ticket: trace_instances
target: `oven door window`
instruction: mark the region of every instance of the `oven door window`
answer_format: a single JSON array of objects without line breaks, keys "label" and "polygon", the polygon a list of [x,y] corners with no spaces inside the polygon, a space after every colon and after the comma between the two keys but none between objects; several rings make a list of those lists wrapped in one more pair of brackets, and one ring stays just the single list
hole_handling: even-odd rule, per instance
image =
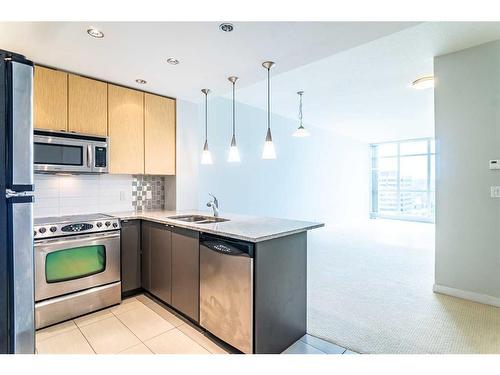
[{"label": "oven door window", "polygon": [[78,247],[61,250],[50,253],[46,256],[45,269],[45,274],[47,283],[54,283],[78,279],[90,276],[104,271],[106,267],[106,254],[104,245],[93,245],[89,246]]},{"label": "oven door window", "polygon": [[83,146],[78,146],[50,143],[34,143],[34,160],[35,164],[59,165],[76,166],[83,166],[84,162],[83,157]]}]

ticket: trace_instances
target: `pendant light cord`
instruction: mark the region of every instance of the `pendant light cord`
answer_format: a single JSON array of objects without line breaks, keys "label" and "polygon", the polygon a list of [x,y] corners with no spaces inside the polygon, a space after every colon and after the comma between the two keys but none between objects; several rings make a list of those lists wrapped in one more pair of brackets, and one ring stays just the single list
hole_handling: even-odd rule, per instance
[{"label": "pendant light cord", "polygon": [[233,87],[232,88],[232,97],[233,101],[232,106],[233,124],[233,137],[235,137],[235,82],[232,82]]},{"label": "pendant light cord", "polygon": [[208,102],[207,97],[208,99],[208,93],[205,93],[205,142],[207,142],[207,132],[208,124]]},{"label": "pendant light cord", "polygon": [[270,68],[267,68],[268,72],[267,83],[267,98],[268,116],[268,131],[270,128]]},{"label": "pendant light cord", "polygon": [[302,103],[302,94],[299,94],[300,101],[299,102],[299,114],[300,126],[302,127],[303,123],[302,125],[303,120]]}]

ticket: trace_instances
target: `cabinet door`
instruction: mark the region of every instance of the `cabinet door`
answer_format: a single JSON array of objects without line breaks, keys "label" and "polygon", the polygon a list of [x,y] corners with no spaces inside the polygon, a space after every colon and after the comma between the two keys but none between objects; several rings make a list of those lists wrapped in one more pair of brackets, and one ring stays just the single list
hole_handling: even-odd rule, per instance
[{"label": "cabinet door", "polygon": [[145,174],[175,175],[176,153],[176,117],[175,108],[176,104],[175,100],[151,94],[145,93],[144,109],[145,111],[144,115],[145,169]]},{"label": "cabinet door", "polygon": [[171,302],[171,231],[164,225],[152,223],[150,229],[150,240],[151,262],[151,293],[164,302],[170,304]]},{"label": "cabinet door", "polygon": [[174,228],[172,231],[172,306],[182,312],[195,321],[199,322],[199,233],[181,228]]},{"label": "cabinet door", "polygon": [[70,74],[68,78],[68,125],[69,131],[80,133],[105,136],[107,135],[107,83]]},{"label": "cabinet door", "polygon": [[146,221],[142,221],[141,224],[141,280],[142,288],[147,291],[151,292],[151,255],[150,239],[151,231],[150,233],[151,223]]},{"label": "cabinet door", "polygon": [[108,125],[109,133],[110,165],[109,167],[110,173],[121,174],[144,174],[144,142],[143,101],[144,95],[142,92],[114,85],[108,85],[108,102],[109,120]]},{"label": "cabinet door", "polygon": [[139,220],[124,220],[121,224],[121,278],[122,294],[141,288],[141,228]]},{"label": "cabinet door", "polygon": [[68,131],[68,126],[67,122],[68,118],[67,100],[68,88],[68,74],[57,70],[35,66],[34,77],[34,127],[38,129],[43,129],[59,131]]}]

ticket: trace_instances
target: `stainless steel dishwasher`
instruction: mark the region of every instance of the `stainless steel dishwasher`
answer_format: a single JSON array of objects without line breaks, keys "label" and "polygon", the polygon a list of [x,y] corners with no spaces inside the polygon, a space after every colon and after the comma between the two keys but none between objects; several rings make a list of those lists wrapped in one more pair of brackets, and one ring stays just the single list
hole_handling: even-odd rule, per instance
[{"label": "stainless steel dishwasher", "polygon": [[211,333],[244,353],[253,353],[253,265],[254,245],[251,243],[202,234],[200,238],[200,324]]}]

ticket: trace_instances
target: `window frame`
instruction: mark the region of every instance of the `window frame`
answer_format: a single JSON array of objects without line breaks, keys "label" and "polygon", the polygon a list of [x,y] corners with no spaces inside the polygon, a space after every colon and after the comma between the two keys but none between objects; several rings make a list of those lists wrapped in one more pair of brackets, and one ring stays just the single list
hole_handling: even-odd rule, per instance
[{"label": "window frame", "polygon": [[[386,219],[406,221],[430,223],[435,223],[435,186],[431,186],[432,170],[432,157],[434,157],[434,164],[436,161],[436,152],[435,139],[432,137],[424,137],[426,138],[407,139],[403,140],[372,143],[369,145],[370,149],[370,167],[369,171],[370,175],[370,200],[369,215],[370,219]],[[378,197],[379,190],[374,190],[375,179],[375,175],[374,171],[377,165],[377,160],[386,158],[395,158],[397,162],[397,188],[395,191],[397,195],[397,202],[400,202],[401,192],[406,193],[426,193],[427,197],[427,202],[429,209],[432,202],[431,197],[434,193],[434,213],[430,216],[425,217],[414,215],[393,214],[381,213],[378,211],[378,207],[374,210],[375,195]],[[427,186],[426,190],[418,189],[401,189],[400,169],[401,165],[401,158],[408,157],[415,157],[417,156],[426,156],[427,160]],[[419,142],[426,141],[427,145],[425,153],[418,153],[401,155],[401,143]],[[379,157],[375,153],[377,147],[386,144],[397,144],[397,151],[395,155]],[[432,150],[432,144],[434,141],[434,153]],[[395,190],[385,190],[390,192]],[[376,199],[377,204],[378,206],[378,199]]]}]

